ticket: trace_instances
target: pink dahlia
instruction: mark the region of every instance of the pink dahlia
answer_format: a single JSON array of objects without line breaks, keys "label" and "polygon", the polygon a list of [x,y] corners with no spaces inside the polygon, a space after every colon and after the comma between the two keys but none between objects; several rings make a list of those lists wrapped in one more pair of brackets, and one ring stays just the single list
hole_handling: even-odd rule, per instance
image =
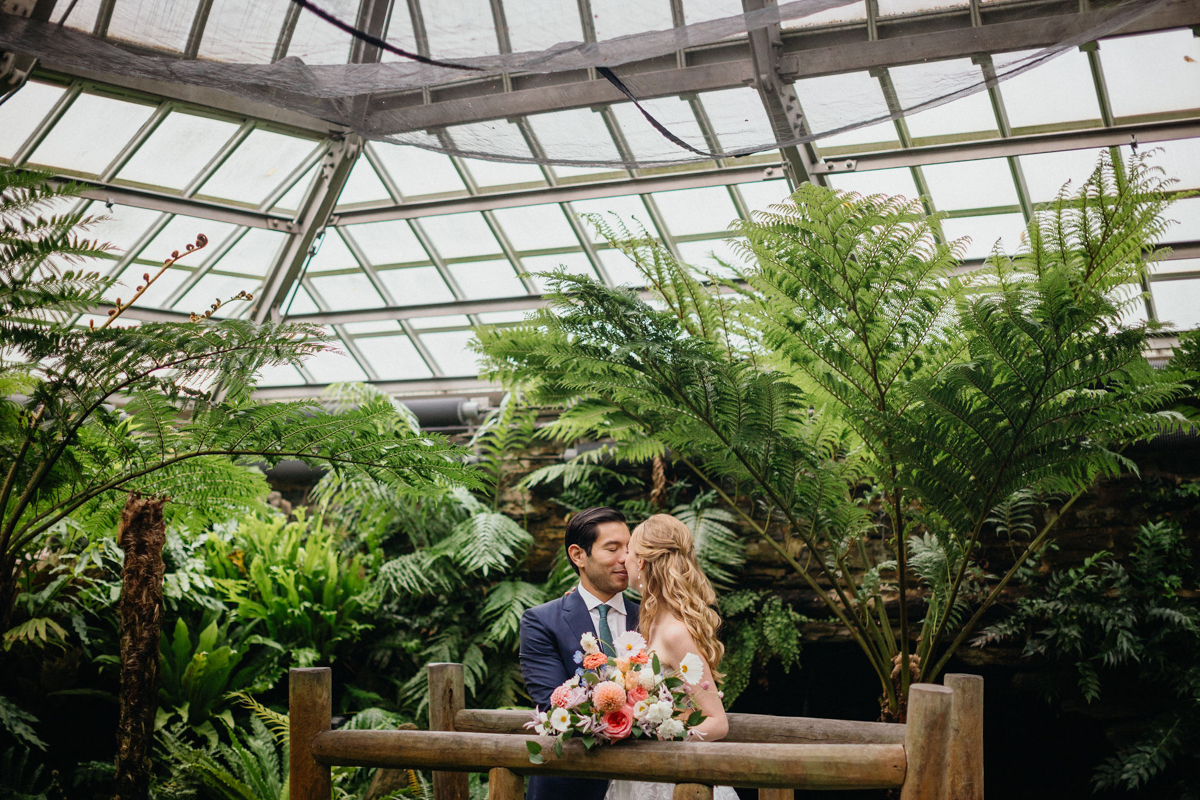
[{"label": "pink dahlia", "polygon": [[593,704],[597,711],[603,714],[616,711],[626,704],[626,691],[614,681],[603,681],[596,686],[593,693]]}]

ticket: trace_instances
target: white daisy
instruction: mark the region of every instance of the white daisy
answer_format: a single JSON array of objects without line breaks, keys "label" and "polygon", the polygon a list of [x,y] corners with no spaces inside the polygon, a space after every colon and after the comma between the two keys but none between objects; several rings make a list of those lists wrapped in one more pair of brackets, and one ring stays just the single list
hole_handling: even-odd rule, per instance
[{"label": "white daisy", "polygon": [[618,658],[635,656],[646,647],[646,640],[636,631],[627,631],[617,637],[614,643],[616,654]]},{"label": "white daisy", "polygon": [[591,654],[600,652],[596,637],[592,633],[588,632],[583,634],[581,638],[581,646],[586,654]]},{"label": "white daisy", "polygon": [[681,660],[678,670],[678,674],[690,685],[696,685],[703,679],[703,662],[700,656],[693,653],[689,653]]},{"label": "white daisy", "polygon": [[565,732],[570,726],[570,715],[567,709],[559,707],[555,709],[550,715],[550,724],[556,731]]}]

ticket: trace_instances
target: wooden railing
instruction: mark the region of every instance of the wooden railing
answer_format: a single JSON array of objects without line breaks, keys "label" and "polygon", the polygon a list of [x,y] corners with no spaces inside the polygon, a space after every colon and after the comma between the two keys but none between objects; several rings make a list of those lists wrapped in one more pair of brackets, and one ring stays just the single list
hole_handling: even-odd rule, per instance
[{"label": "wooden railing", "polygon": [[580,740],[567,741],[562,758],[548,756],[540,766],[529,762],[526,741],[533,739],[523,728],[529,712],[466,709],[461,664],[430,664],[430,731],[331,731],[331,672],[326,668],[290,670],[290,800],[330,800],[332,766],[432,769],[435,800],[468,800],[467,772],[489,772],[489,800],[524,800],[524,774],[654,781],[676,784],[675,800],[711,799],[713,786],[758,787],[760,800],[792,800],[794,790],[901,789],[900,800],[983,800],[982,677],[971,675],[946,675],[945,685],[917,684],[911,687],[906,725],[742,714],[729,714],[729,735],[719,743],[632,741],[585,751]]}]

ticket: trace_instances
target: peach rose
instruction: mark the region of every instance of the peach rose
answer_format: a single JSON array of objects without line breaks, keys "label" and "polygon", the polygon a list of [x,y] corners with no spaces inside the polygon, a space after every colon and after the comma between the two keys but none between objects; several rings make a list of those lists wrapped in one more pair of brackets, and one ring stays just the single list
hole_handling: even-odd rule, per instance
[{"label": "peach rose", "polygon": [[622,673],[628,672],[631,663],[629,658],[617,658],[616,661],[616,666],[618,670]]},{"label": "peach rose", "polygon": [[631,690],[639,684],[640,676],[638,672],[634,671],[625,673],[624,678],[625,687],[627,691]]},{"label": "peach rose", "polygon": [[610,740],[617,740],[625,738],[631,734],[634,719],[633,708],[628,705],[624,705],[618,709],[603,715],[602,720],[606,726],[606,734]]},{"label": "peach rose", "polygon": [[635,705],[639,702],[648,698],[648,691],[640,685],[638,685],[628,692],[627,701],[630,705]]}]

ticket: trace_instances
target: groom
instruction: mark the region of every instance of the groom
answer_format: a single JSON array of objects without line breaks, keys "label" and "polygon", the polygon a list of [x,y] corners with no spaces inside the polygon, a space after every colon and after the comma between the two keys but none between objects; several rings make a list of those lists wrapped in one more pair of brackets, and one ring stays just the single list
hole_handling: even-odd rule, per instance
[{"label": "groom", "polygon": [[[528,692],[538,709],[549,710],[552,691],[576,673],[575,653],[580,650],[580,637],[589,632],[596,636],[605,652],[613,654],[612,641],[624,632],[637,630],[639,605],[625,600],[621,593],[628,587],[628,574],[625,565],[630,537],[625,517],[614,508],[588,508],[573,516],[566,529],[565,544],[568,557],[579,576],[579,585],[562,597],[528,610],[523,615],[520,628],[520,661]],[[532,776],[526,800],[602,800],[609,786],[606,780]]]}]

